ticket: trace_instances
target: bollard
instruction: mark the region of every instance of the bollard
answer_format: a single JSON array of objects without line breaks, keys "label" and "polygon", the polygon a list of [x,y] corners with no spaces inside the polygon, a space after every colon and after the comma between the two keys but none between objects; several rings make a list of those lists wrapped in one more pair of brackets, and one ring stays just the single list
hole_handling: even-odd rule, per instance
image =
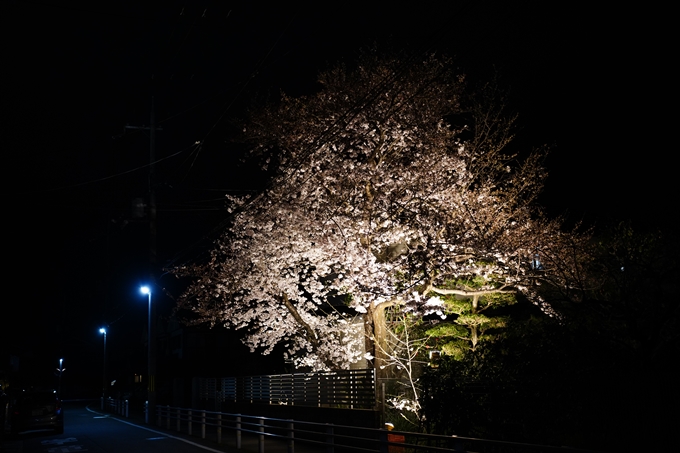
[{"label": "bollard", "polygon": [[170,421],[171,417],[170,406],[168,405],[166,405],[166,429],[170,430]]},{"label": "bollard", "polygon": [[176,427],[176,431],[179,432],[181,431],[181,410],[178,406],[177,411],[177,418]]},{"label": "bollard", "polygon": [[201,434],[201,438],[204,439],[205,439],[206,435],[206,412],[204,411],[202,411],[202,417]]},{"label": "bollard", "polygon": [[145,401],[144,405],[145,419],[145,423],[148,424],[149,424],[149,406],[148,401]]},{"label": "bollard", "polygon": [[187,413],[188,425],[188,435],[191,436],[192,434],[192,411],[190,408]]}]

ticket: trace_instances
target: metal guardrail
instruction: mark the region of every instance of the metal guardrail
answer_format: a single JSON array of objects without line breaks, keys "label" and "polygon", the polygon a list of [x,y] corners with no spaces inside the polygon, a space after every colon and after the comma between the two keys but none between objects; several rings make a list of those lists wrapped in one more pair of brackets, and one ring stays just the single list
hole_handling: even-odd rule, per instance
[{"label": "metal guardrail", "polygon": [[221,402],[238,402],[325,407],[340,407],[354,409],[373,409],[376,403],[375,392],[375,377],[373,369],[363,369],[316,373],[303,373],[221,378],[201,378],[199,385],[199,398],[205,400],[213,400]]},{"label": "metal guardrail", "polygon": [[499,453],[541,452],[546,453],[595,453],[578,449],[450,436],[445,436],[328,424],[190,409],[166,406],[156,406],[156,421],[158,426],[179,432],[184,432],[191,436],[198,435],[203,439],[209,438],[221,444],[227,441],[238,449],[243,447],[244,436],[257,439],[258,453],[274,450],[281,451],[283,443],[288,453],[325,451],[327,453],[341,452],[410,453],[461,452]]},{"label": "metal guardrail", "polygon": [[129,400],[125,399],[115,399],[110,397],[106,398],[101,397],[100,400],[101,406],[101,410],[105,410],[125,417],[129,417]]}]

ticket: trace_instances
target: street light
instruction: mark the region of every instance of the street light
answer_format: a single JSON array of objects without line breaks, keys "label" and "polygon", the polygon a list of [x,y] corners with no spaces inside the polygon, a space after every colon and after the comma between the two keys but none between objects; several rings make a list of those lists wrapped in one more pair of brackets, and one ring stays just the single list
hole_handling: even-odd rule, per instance
[{"label": "street light", "polygon": [[58,398],[61,399],[61,380],[63,371],[66,371],[63,367],[63,363],[64,359],[60,357],[59,362],[59,366],[57,369],[58,373]]},{"label": "street light", "polygon": [[107,333],[106,328],[100,328],[99,331],[103,336],[104,342],[103,363],[102,398],[102,410],[103,408],[104,400],[106,397],[106,389],[107,385],[106,376],[106,345]]},{"label": "street light", "polygon": [[152,315],[151,290],[148,286],[142,286],[140,289],[140,293],[148,295],[148,338],[147,343],[148,348],[147,363],[148,367],[147,388],[147,403],[148,405],[145,418],[147,424],[149,423],[150,415],[155,409],[155,365],[153,351],[154,341],[155,339],[152,330],[153,325],[152,321],[153,317]]}]

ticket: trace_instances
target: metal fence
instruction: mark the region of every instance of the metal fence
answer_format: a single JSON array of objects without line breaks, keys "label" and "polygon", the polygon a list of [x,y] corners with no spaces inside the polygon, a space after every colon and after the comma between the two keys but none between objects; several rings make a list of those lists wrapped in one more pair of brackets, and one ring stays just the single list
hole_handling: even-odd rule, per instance
[{"label": "metal fence", "polygon": [[[262,453],[315,453],[321,451],[328,453],[345,452],[408,453],[465,452],[488,453],[599,453],[590,450],[454,436],[447,436],[352,426],[222,412],[158,405],[150,417],[148,402],[144,406],[146,422],[168,430],[214,441],[227,447]],[[129,417],[127,401],[109,398],[101,401],[102,408]]]},{"label": "metal fence", "polygon": [[373,369],[363,369],[316,373],[303,373],[222,378],[201,378],[199,384],[199,398],[203,400],[214,400],[220,402],[238,402],[325,407],[359,409],[373,409],[376,405],[375,375]]},{"label": "metal fence", "polygon": [[129,399],[115,399],[111,397],[105,398],[101,397],[100,402],[101,410],[103,410],[127,417],[129,417]]},{"label": "metal fence", "polygon": [[588,451],[570,448],[459,437],[434,435],[322,423],[198,410],[166,406],[156,406],[156,422],[159,427],[215,441],[228,447],[263,453],[269,452],[304,453],[320,452],[333,453],[340,452],[413,453],[458,452],[500,453],[542,452],[547,453],[588,453]]}]

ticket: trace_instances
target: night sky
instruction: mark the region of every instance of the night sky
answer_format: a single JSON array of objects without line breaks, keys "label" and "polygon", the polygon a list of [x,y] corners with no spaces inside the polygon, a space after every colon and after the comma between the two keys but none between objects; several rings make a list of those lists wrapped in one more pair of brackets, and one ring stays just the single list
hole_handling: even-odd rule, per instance
[{"label": "night sky", "polygon": [[[258,186],[248,169],[237,167],[238,151],[227,139],[245,105],[283,90],[294,95],[313,90],[316,72],[339,61],[353,62],[360,48],[371,45],[420,52],[442,52],[453,57],[472,83],[498,74],[509,90],[512,107],[520,113],[517,144],[525,149],[548,144],[553,149],[546,163],[550,176],[541,202],[551,215],[565,215],[569,222],[604,223],[613,219],[630,219],[641,229],[673,226],[678,206],[671,136],[675,127],[675,73],[669,11],[658,9],[594,9],[585,3],[557,6],[543,2],[452,1],[408,8],[338,6],[321,10],[239,5],[221,1],[167,2],[26,2],[17,0],[4,4],[0,28],[4,29],[1,133],[9,203],[5,211],[8,277],[1,318],[0,357],[19,356],[23,368],[49,374],[62,356],[71,375],[98,376],[103,342],[97,328],[110,324],[109,352],[121,361],[139,356],[146,320],[146,298],[137,292],[148,276],[148,227],[130,214],[133,200],[146,194],[149,156],[149,132],[124,126],[148,126],[152,95],[159,128],[156,143],[159,221],[158,236],[159,267],[176,265],[201,255],[226,214],[221,208],[223,195]],[[158,286],[177,291],[173,278],[158,271]],[[158,295],[159,310],[168,312],[173,305],[170,297]]]}]

